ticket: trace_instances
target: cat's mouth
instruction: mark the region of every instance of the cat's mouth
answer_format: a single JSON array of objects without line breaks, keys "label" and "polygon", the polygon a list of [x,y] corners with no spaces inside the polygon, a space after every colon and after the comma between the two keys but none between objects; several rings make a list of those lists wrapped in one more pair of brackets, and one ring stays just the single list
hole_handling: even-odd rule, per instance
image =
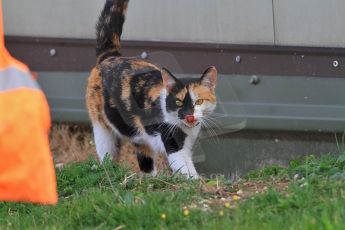
[{"label": "cat's mouth", "polygon": [[199,122],[194,115],[186,115],[184,120],[183,121],[183,122],[187,127],[192,128],[198,125],[199,123]]}]

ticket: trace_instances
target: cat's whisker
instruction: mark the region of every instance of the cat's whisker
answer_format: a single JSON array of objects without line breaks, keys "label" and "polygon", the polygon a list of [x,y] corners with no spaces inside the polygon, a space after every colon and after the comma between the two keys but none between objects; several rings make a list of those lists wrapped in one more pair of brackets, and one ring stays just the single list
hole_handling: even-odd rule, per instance
[{"label": "cat's whisker", "polygon": [[175,125],[170,125],[169,130],[168,128],[167,135],[170,136],[170,135],[173,136],[174,135]]},{"label": "cat's whisker", "polygon": [[[210,132],[212,137],[216,137],[217,139],[217,134],[214,130],[211,125],[208,124],[208,128],[207,128],[209,132]],[[206,120],[205,123],[207,123]]]},{"label": "cat's whisker", "polygon": [[[215,137],[213,132],[212,134],[212,131],[208,128],[204,129],[206,130],[207,136],[208,134],[210,138],[211,136],[211,140],[216,144],[220,142],[217,141],[217,137],[215,138],[213,137]],[[206,127],[208,126],[204,124],[205,128]]]},{"label": "cat's whisker", "polygon": [[204,125],[206,131],[211,138],[214,142],[215,144],[219,144],[219,139],[217,134],[211,126],[204,117],[203,119],[200,120],[202,124],[203,125]]},{"label": "cat's whisker", "polygon": [[222,129],[218,121],[215,119],[211,117],[205,117],[205,121],[206,120],[210,123],[216,127],[214,128],[216,128],[221,131]]},{"label": "cat's whisker", "polygon": [[206,128],[207,126],[206,130],[210,133],[213,140],[215,140],[215,143],[218,144],[219,144],[219,140],[217,132],[216,132],[210,123],[207,119],[208,118],[204,118],[203,121],[205,125]]},{"label": "cat's whisker", "polygon": [[170,121],[170,123],[165,123],[160,125],[160,126],[164,125],[163,129],[162,130],[162,134],[167,136],[171,135],[173,136],[178,127],[177,126],[177,125],[179,121],[177,120],[173,120],[175,121]]},{"label": "cat's whisker", "polygon": [[217,130],[216,132],[215,128],[212,128],[215,126],[212,126],[213,123],[218,130],[219,131],[221,131],[221,128],[214,122],[213,122],[210,120],[206,118],[205,121],[209,126],[212,133],[214,133],[214,134],[218,142],[219,140],[218,135],[219,137]]},{"label": "cat's whisker", "polygon": [[209,123],[213,125],[216,130],[217,128],[218,133],[224,133],[224,132],[223,128],[222,128],[220,123],[216,120],[217,119],[210,117],[205,118],[207,119]]},{"label": "cat's whisker", "polygon": [[218,125],[217,121],[209,117],[203,117],[202,119],[208,123],[210,125],[216,126],[214,127],[218,129],[221,130],[221,128],[219,124]]},{"label": "cat's whisker", "polygon": [[162,134],[168,136],[172,128],[173,127],[169,124],[170,125],[166,124],[163,124],[165,125],[162,130]]},{"label": "cat's whisker", "polygon": [[178,121],[177,120],[173,127],[173,130],[172,135],[174,136],[176,131],[178,130],[178,126],[176,125],[180,122]]}]

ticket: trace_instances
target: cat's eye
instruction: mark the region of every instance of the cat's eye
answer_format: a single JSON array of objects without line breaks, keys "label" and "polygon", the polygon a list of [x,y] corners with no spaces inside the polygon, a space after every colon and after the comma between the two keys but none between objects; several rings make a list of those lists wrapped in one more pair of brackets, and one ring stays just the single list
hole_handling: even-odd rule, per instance
[{"label": "cat's eye", "polygon": [[176,104],[178,107],[182,107],[183,106],[183,102],[180,100],[176,100]]},{"label": "cat's eye", "polygon": [[204,100],[202,99],[198,99],[195,103],[195,105],[199,105],[203,104]]}]

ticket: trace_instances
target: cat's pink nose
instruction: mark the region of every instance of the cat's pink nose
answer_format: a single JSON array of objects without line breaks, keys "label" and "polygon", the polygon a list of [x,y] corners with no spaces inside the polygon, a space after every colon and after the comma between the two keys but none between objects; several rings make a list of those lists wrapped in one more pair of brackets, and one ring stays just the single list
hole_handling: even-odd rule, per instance
[{"label": "cat's pink nose", "polygon": [[194,116],[192,115],[187,115],[186,114],[185,119],[188,123],[194,123],[196,120]]}]

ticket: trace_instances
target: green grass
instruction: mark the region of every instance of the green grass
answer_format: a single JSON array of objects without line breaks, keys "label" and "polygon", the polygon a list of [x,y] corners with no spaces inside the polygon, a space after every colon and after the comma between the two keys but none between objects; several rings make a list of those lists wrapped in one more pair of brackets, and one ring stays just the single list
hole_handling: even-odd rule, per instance
[{"label": "green grass", "polygon": [[[233,184],[223,178],[215,180],[186,180],[177,176],[169,177],[162,176],[155,178],[149,177],[141,178],[137,175],[133,175],[127,170],[107,162],[104,166],[100,166],[93,160],[82,163],[68,165],[62,171],[57,171],[59,198],[59,203],[56,207],[26,204],[0,203],[0,229],[116,229],[183,229],[345,229],[345,154],[336,157],[327,155],[320,159],[310,156],[301,160],[292,161],[287,168],[276,166],[261,169],[250,173],[243,179]],[[232,196],[240,188],[240,201],[232,201]],[[183,215],[184,207],[188,207],[189,215]],[[223,204],[230,201],[231,207],[227,209]],[[283,188],[282,184],[289,186]],[[161,218],[164,213],[166,218]]]}]

